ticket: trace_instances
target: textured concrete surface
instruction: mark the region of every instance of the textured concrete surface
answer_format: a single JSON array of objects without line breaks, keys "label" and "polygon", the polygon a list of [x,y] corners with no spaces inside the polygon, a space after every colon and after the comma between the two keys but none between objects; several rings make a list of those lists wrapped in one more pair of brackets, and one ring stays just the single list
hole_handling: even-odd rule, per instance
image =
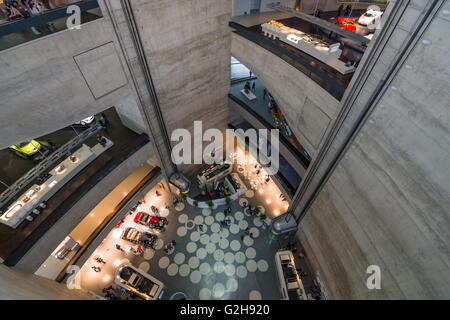
[{"label": "textured concrete surface", "polygon": [[[450,142],[449,128],[450,110],[448,106],[450,87],[449,52],[450,44],[446,33],[449,28],[449,19],[443,10],[450,10],[449,1],[445,1],[394,77],[392,82],[377,104],[374,110],[302,221],[298,235],[303,244],[316,272],[318,272],[330,298],[341,299],[446,299],[450,298],[449,253],[450,216],[448,210],[450,203]],[[386,68],[393,60],[402,44],[393,36],[383,51],[370,79],[365,83],[355,103],[360,104],[369,97]],[[419,22],[424,3],[417,2],[409,5],[394,35],[406,33]],[[366,286],[366,268],[370,265],[378,265],[381,269],[381,290],[368,290]]]}]

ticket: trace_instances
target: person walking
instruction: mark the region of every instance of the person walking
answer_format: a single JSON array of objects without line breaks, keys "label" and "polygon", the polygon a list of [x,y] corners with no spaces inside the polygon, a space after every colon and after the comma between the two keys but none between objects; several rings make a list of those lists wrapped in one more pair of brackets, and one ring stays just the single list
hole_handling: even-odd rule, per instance
[{"label": "person walking", "polygon": [[265,87],[263,90],[263,100],[265,100],[265,97],[267,93],[267,89]]},{"label": "person walking", "polygon": [[252,90],[255,94],[256,92],[255,80],[252,84]]}]

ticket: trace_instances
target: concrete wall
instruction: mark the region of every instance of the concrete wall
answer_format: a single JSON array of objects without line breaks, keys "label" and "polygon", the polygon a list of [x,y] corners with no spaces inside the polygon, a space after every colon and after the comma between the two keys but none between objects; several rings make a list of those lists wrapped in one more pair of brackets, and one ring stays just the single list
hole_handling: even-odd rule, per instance
[{"label": "concrete wall", "polygon": [[92,188],[45,233],[22,258],[15,266],[18,270],[34,273],[47,258],[65,238],[105,196],[109,194],[113,189],[143,163],[153,157],[153,152],[151,147],[147,144],[132,155],[107,175]]},{"label": "concrete wall", "polygon": [[88,294],[80,290],[69,290],[66,285],[31,274],[18,271],[13,268],[9,268],[1,264],[0,265],[0,300],[45,300],[83,300],[92,299]]},{"label": "concrete wall", "polygon": [[67,30],[46,36],[0,52],[0,97],[0,149],[28,139],[45,135],[117,104],[123,99],[132,96],[128,79],[123,67],[119,52],[113,42],[113,31],[107,19],[103,18],[82,25],[81,30]]},{"label": "concrete wall", "polygon": [[310,155],[314,158],[318,151],[327,133],[331,123],[337,116],[340,106],[339,102],[326,91],[304,74],[280,58],[254,43],[234,33],[232,34],[231,51],[232,55],[249,68],[263,83],[275,99],[285,115],[287,121],[295,135],[299,141]]},{"label": "concrete wall", "polygon": [[[230,123],[238,123],[242,121],[242,119],[248,122],[256,129],[268,129],[263,124],[250,113],[240,106],[235,102],[233,100],[229,99],[230,118]],[[279,151],[281,155],[285,158],[298,174],[301,178],[305,176],[306,170],[296,156],[281,142],[279,144]]]},{"label": "concrete wall", "polygon": [[[315,201],[301,222],[298,235],[305,247],[308,258],[324,284],[331,299],[450,299],[449,251],[450,241],[450,134],[449,130],[450,114],[449,102],[450,82],[449,55],[450,43],[447,31],[450,27],[449,11],[450,1],[445,2],[396,73],[387,91],[383,93],[375,108]],[[407,41],[411,28],[416,24],[421,24],[425,2],[410,3],[393,35],[389,41],[357,100],[369,98],[382,75],[378,70],[394,61],[403,42]],[[370,265],[378,265],[381,269],[381,290],[368,290],[366,286],[366,268]]]}]

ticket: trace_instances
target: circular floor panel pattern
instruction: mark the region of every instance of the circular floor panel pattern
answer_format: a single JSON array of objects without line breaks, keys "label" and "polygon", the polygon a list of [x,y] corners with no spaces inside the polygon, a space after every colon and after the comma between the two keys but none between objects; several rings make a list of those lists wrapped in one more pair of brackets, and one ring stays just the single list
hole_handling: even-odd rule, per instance
[{"label": "circular floor panel pattern", "polygon": [[226,229],[222,229],[220,232],[220,237],[225,238],[227,238],[228,237],[230,232]]},{"label": "circular floor panel pattern", "polygon": [[220,241],[220,237],[219,233],[213,233],[210,237],[210,241],[213,243],[218,243]]},{"label": "circular floor panel pattern", "polygon": [[169,265],[167,269],[167,272],[169,276],[175,276],[178,272],[178,265],[174,263],[173,263]]},{"label": "circular floor panel pattern", "polygon": [[144,251],[144,255],[143,253],[144,259],[149,260],[152,258],[153,258],[154,254],[154,250],[150,248],[146,248]]},{"label": "circular floor panel pattern", "polygon": [[200,238],[200,243],[204,245],[208,244],[210,240],[210,236],[207,234],[202,234]]},{"label": "circular floor panel pattern", "polygon": [[186,247],[186,251],[189,253],[193,253],[195,252],[197,248],[197,244],[194,242],[191,242],[187,243]]},{"label": "circular floor panel pattern", "polygon": [[203,216],[199,216],[201,215],[197,216],[194,218],[194,223],[198,225],[203,224],[204,219]]},{"label": "circular floor panel pattern", "polygon": [[218,233],[220,230],[220,225],[217,223],[213,223],[211,226],[211,231],[214,233]]},{"label": "circular floor panel pattern", "polygon": [[224,258],[224,253],[223,251],[219,249],[220,250],[216,250],[213,255],[215,260],[218,261],[222,261]]},{"label": "circular floor panel pattern", "polygon": [[177,234],[179,237],[183,237],[187,234],[187,230],[186,227],[182,226],[177,229]]},{"label": "circular floor panel pattern", "polygon": [[262,259],[257,262],[257,267],[260,272],[266,272],[268,269],[268,264],[266,260]]},{"label": "circular floor panel pattern", "polygon": [[186,229],[188,230],[192,230],[194,228],[195,224],[196,223],[192,220],[187,220],[185,224]]},{"label": "circular floor panel pattern", "polygon": [[245,254],[248,259],[252,259],[256,257],[256,250],[254,248],[250,247],[246,249]]},{"label": "circular floor panel pattern", "polygon": [[253,227],[249,229],[249,232],[252,233],[253,237],[254,238],[255,238],[259,237],[260,233],[259,229],[255,227]]},{"label": "circular floor panel pattern", "polygon": [[257,265],[256,261],[252,260],[248,260],[246,263],[246,267],[249,272],[255,272],[257,269]]},{"label": "circular floor panel pattern", "polygon": [[225,216],[223,212],[218,212],[215,217],[216,217],[216,220],[219,221],[219,222],[224,220]]},{"label": "circular floor panel pattern", "polygon": [[183,277],[186,277],[190,272],[190,268],[188,264],[182,264],[179,268],[179,275]]},{"label": "circular floor panel pattern", "polygon": [[235,213],[235,218],[238,222],[239,221],[244,219],[244,214],[242,212],[238,211]]},{"label": "circular floor panel pattern", "polygon": [[199,248],[196,252],[196,256],[200,259],[204,259],[206,257],[207,253],[207,251],[203,248]]},{"label": "circular floor panel pattern", "polygon": [[240,199],[239,200],[239,205],[242,207],[246,207],[244,206],[248,205],[248,200],[244,198]]},{"label": "circular floor panel pattern", "polygon": [[220,298],[224,295],[225,291],[224,285],[221,283],[217,283],[213,286],[213,290],[212,291],[215,298]]},{"label": "circular floor panel pattern", "polygon": [[263,223],[259,217],[255,217],[253,220],[254,225],[257,227],[261,227],[263,224]]},{"label": "circular floor panel pattern", "polygon": [[185,260],[185,255],[182,253],[181,252],[177,253],[174,257],[174,262],[179,265],[182,264]]},{"label": "circular floor panel pattern", "polygon": [[194,270],[196,271],[191,272],[190,277],[190,281],[195,284],[199,283],[201,279],[201,274],[198,270]]},{"label": "circular floor panel pattern", "polygon": [[249,299],[252,300],[261,300],[262,298],[262,296],[260,292],[256,290],[252,290],[249,295]]},{"label": "circular floor panel pattern", "polygon": [[226,287],[228,291],[233,292],[237,291],[238,287],[238,283],[236,279],[232,278],[231,278],[227,280]]},{"label": "circular floor panel pattern", "polygon": [[232,264],[234,262],[234,258],[235,258],[233,253],[232,252],[228,252],[224,255],[224,259],[225,263],[230,264]]},{"label": "circular floor panel pattern", "polygon": [[195,231],[193,232],[192,232],[190,236],[190,240],[194,242],[198,241],[200,238],[200,233]]},{"label": "circular floor panel pattern", "polygon": [[246,277],[248,272],[247,273],[247,269],[246,267],[241,265],[236,268],[236,275],[240,278],[244,278]]},{"label": "circular floor panel pattern", "polygon": [[234,234],[240,233],[239,232],[239,226],[235,224],[231,224],[229,228],[231,233]]},{"label": "circular floor panel pattern", "polygon": [[254,191],[252,190],[248,190],[245,192],[245,196],[248,198],[250,198],[254,197]]},{"label": "circular floor panel pattern", "polygon": [[239,251],[241,247],[241,243],[240,242],[236,240],[232,240],[230,244],[230,248],[234,251]]},{"label": "circular floor panel pattern", "polygon": [[206,288],[202,288],[199,292],[199,299],[202,300],[210,300],[212,294],[210,289]]},{"label": "circular floor panel pattern", "polygon": [[206,225],[212,225],[214,222],[214,218],[212,216],[209,216],[205,217],[204,221]]},{"label": "circular floor panel pattern", "polygon": [[224,272],[225,266],[223,262],[221,261],[217,261],[214,265],[213,269],[215,273],[220,273]]},{"label": "circular floor panel pattern", "polygon": [[162,239],[158,239],[157,244],[155,248],[157,250],[158,250],[162,249],[164,245],[164,241]]},{"label": "circular floor panel pattern", "polygon": [[204,216],[208,216],[211,215],[212,211],[210,208],[204,208],[203,210],[202,208],[202,213]]},{"label": "circular floor panel pattern", "polygon": [[251,246],[254,244],[254,240],[249,236],[245,236],[243,241],[245,245],[250,247]]},{"label": "circular floor panel pattern", "polygon": [[140,262],[139,269],[145,272],[149,272],[148,271],[150,267],[149,263],[147,262],[142,262],[141,264]]},{"label": "circular floor panel pattern", "polygon": [[201,264],[200,263],[199,270],[202,275],[206,275],[210,273],[211,269],[210,265],[207,263],[205,262]]},{"label": "circular floor panel pattern", "polygon": [[199,258],[195,256],[194,256],[189,259],[188,264],[191,269],[195,269],[199,266],[200,262]]},{"label": "circular floor panel pattern", "polygon": [[188,215],[186,214],[181,214],[178,218],[178,222],[182,224],[185,224],[186,223],[188,219]]},{"label": "circular floor panel pattern", "polygon": [[170,261],[168,257],[166,256],[162,256],[164,257],[161,257],[158,263],[159,267],[162,269],[163,269],[167,268],[170,263]]},{"label": "circular floor panel pattern", "polygon": [[230,277],[234,276],[235,272],[235,266],[231,264],[226,264],[224,270],[225,274]]},{"label": "circular floor panel pattern", "polygon": [[242,252],[237,252],[235,255],[235,261],[240,264],[245,262],[246,258],[245,254]]},{"label": "circular floor panel pattern", "polygon": [[183,203],[179,203],[175,206],[175,210],[179,212],[180,211],[181,211],[185,208],[185,204]]},{"label": "circular floor panel pattern", "polygon": [[214,253],[216,249],[216,245],[214,243],[210,242],[208,243],[207,243],[205,248],[208,254],[212,254]]},{"label": "circular floor panel pattern", "polygon": [[241,230],[245,230],[248,226],[248,222],[246,220],[243,220],[239,221],[239,227]]},{"label": "circular floor panel pattern", "polygon": [[229,241],[227,239],[223,238],[221,239],[220,239],[219,243],[219,247],[222,249],[227,249],[229,245]]}]

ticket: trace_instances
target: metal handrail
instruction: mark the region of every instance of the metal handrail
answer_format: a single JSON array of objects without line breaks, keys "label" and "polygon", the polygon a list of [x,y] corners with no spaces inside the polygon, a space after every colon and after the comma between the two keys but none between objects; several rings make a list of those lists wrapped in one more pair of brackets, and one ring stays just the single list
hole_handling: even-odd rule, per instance
[{"label": "metal handrail", "polygon": [[91,126],[59,148],[53,153],[47,157],[16,181],[4,191],[0,195],[0,208],[2,207],[9,201],[26,186],[35,179],[47,169],[56,162],[69,151],[91,136],[99,131],[103,127],[98,123]]}]

